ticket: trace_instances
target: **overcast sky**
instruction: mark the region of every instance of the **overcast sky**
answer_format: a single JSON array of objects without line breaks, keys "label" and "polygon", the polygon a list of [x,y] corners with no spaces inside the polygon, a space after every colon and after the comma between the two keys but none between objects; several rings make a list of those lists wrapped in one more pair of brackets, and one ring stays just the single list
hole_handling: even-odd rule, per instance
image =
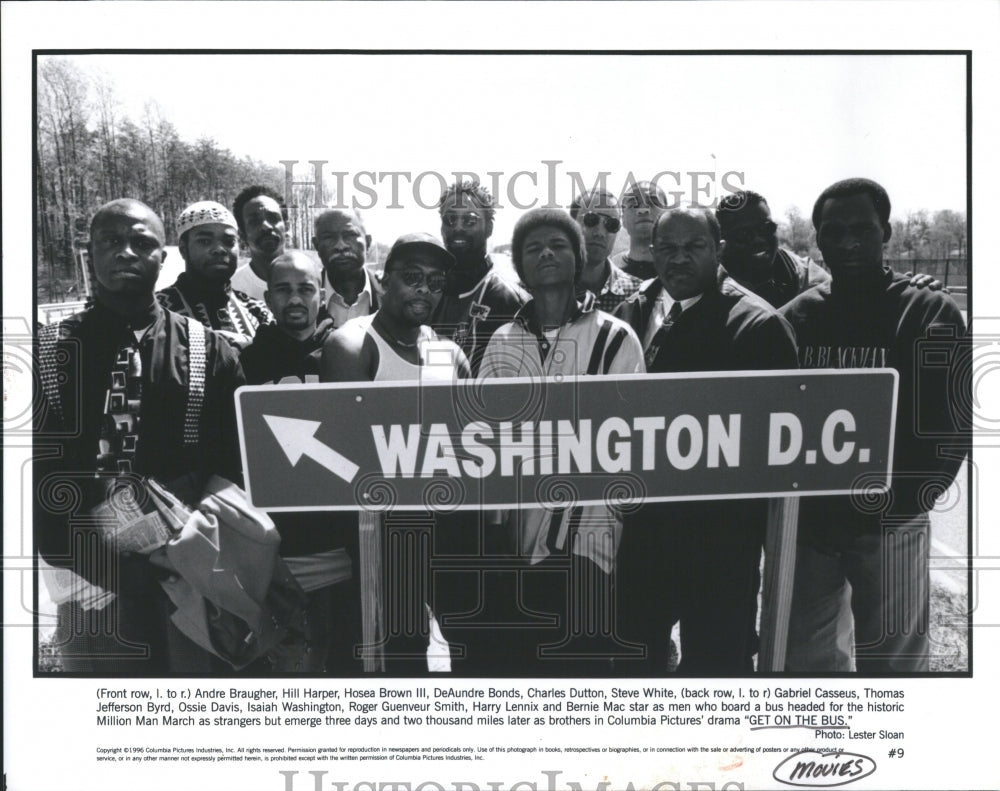
[{"label": "overcast sky", "polygon": [[[449,173],[456,170],[476,172],[488,185],[496,171],[504,210],[499,213],[493,243],[505,242],[520,211],[510,204],[511,180],[519,170],[537,174],[537,187],[528,175],[515,178],[512,197],[521,205],[554,197],[565,205],[572,198],[572,170],[590,186],[602,170],[610,173],[606,184],[618,193],[631,171],[639,179],[667,170],[660,185],[692,199],[692,170],[714,174],[696,178],[714,197],[726,172],[767,196],[776,215],[795,204],[807,215],[821,188],[840,178],[864,174],[887,186],[898,218],[914,208],[966,210],[965,59],[959,56],[853,55],[711,56],[237,55],[77,55],[71,59],[87,71],[110,79],[124,111],[137,120],[152,99],[187,141],[208,135],[235,153],[270,162],[299,160],[296,178],[312,179],[310,160],[327,160],[323,175],[328,186],[336,187],[335,171],[345,172],[346,198],[371,203],[366,193],[352,188],[355,176],[367,187],[374,179],[359,172]],[[384,176],[375,207],[368,212],[370,229],[382,240],[416,228],[436,230],[434,215],[419,206],[413,185],[402,175],[397,182],[400,208],[392,208],[392,180]],[[420,180],[420,201],[430,204],[439,192],[439,180],[429,175]]]}]

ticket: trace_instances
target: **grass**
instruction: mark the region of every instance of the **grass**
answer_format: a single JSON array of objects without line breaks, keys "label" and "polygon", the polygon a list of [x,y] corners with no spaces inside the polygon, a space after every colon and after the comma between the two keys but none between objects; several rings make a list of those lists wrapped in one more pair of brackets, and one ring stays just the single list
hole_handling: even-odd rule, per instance
[{"label": "grass", "polygon": [[930,672],[966,672],[969,668],[968,645],[968,597],[966,591],[937,574],[931,574],[931,585],[930,639],[932,653],[930,661]]}]

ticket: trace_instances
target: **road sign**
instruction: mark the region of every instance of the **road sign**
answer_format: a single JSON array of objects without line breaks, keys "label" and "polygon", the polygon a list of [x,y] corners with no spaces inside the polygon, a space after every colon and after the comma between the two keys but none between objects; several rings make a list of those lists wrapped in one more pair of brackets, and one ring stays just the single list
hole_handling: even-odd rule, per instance
[{"label": "road sign", "polygon": [[479,380],[451,383],[364,383],[241,387],[236,396],[246,483],[253,505],[270,511],[422,509],[442,510],[550,506],[607,502],[625,507],[640,501],[834,494],[885,488],[890,473],[898,375],[893,370],[849,371],[740,372],[534,379]]}]

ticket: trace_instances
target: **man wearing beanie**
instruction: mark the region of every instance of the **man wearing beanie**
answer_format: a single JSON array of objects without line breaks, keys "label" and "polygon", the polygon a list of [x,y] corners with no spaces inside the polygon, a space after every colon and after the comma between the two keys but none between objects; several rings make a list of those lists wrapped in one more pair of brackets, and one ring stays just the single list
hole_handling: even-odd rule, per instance
[{"label": "man wearing beanie", "polygon": [[259,326],[272,320],[265,305],[230,287],[230,280],[236,269],[238,250],[238,232],[236,220],[226,207],[212,201],[202,201],[189,205],[180,215],[177,222],[179,252],[185,262],[185,270],[171,286],[157,292],[157,298],[164,307],[176,313],[196,319],[207,327],[218,331],[240,349],[250,343]]},{"label": "man wearing beanie", "polygon": [[432,321],[432,326],[440,336],[449,338],[463,350],[470,361],[474,375],[478,372],[480,359],[494,331],[511,319],[524,302],[524,296],[516,285],[506,279],[498,270],[499,266],[487,252],[487,242],[493,231],[494,199],[484,185],[472,181],[461,181],[449,186],[440,198],[441,235],[446,247],[457,263],[450,273],[448,285]]},{"label": "man wearing beanie", "polygon": [[[556,619],[553,626],[538,628],[499,628],[496,654],[469,660],[499,665],[524,675],[608,675],[613,669],[612,658],[622,650],[609,615],[612,611],[612,577],[622,525],[620,515],[604,504],[551,510],[536,506],[504,513],[502,534],[508,541],[507,553],[518,559],[524,570],[516,576],[520,582],[515,601],[523,604],[524,612],[544,613]],[[594,295],[585,291],[582,302],[576,299],[576,286],[584,265],[583,238],[578,224],[562,209],[537,208],[523,215],[513,230],[512,251],[513,264],[532,297],[510,322],[496,331],[487,347],[481,366],[482,377],[566,377],[644,373],[641,344],[632,330],[624,322],[593,308]],[[598,625],[586,635],[580,631],[583,624]]]}]

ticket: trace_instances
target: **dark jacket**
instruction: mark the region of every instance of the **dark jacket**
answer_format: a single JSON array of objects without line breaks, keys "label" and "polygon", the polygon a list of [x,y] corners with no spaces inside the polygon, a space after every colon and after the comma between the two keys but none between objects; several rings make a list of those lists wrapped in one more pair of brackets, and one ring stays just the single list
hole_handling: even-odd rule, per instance
[{"label": "dark jacket", "polygon": [[[809,289],[783,308],[781,313],[792,323],[799,340],[799,360],[802,368],[892,368],[900,372],[893,458],[893,484],[889,515],[908,517],[929,511],[937,497],[952,481],[971,438],[967,426],[961,426],[961,406],[971,404],[971,345],[960,310],[946,293],[911,287],[908,278],[886,269],[848,280],[843,278]],[[838,516],[868,523],[871,529],[878,529],[883,514],[870,507],[855,509],[849,497],[806,498],[801,505],[802,518],[834,519]]]},{"label": "dark jacket", "polygon": [[[319,382],[319,366],[323,343],[334,328],[332,318],[325,318],[317,327],[312,337],[300,341],[289,336],[274,324],[260,328],[252,344],[242,352],[241,361],[249,384],[273,384],[292,385]],[[353,512],[305,512],[280,512],[270,514],[281,536],[280,554],[284,556],[301,556],[338,548],[346,548],[356,565],[358,556],[357,549],[358,515]]]},{"label": "dark jacket", "polygon": [[319,366],[323,343],[334,328],[332,318],[327,318],[318,324],[313,335],[305,340],[299,340],[290,336],[275,324],[261,326],[253,341],[239,356],[248,384],[268,384],[318,382]]},{"label": "dark jacket", "polygon": [[[124,319],[100,304],[59,322],[50,371],[62,378],[57,386],[59,410],[49,400],[43,387],[37,395],[34,530],[37,551],[53,565],[72,568],[81,576],[104,587],[116,589],[118,580],[109,576],[111,565],[79,547],[92,541],[96,530],[83,516],[105,499],[107,478],[95,480],[98,444],[104,419],[104,404],[115,356],[133,330]],[[200,413],[199,442],[191,445],[184,442],[189,375],[189,335],[188,320],[153,303],[153,323],[139,345],[142,366],[140,426],[133,472],[167,484],[186,475],[199,483],[216,473],[238,483],[242,481],[233,394],[245,381],[233,347],[218,334],[206,329],[205,391]]]},{"label": "dark jacket", "polygon": [[[646,370],[651,373],[783,369],[797,368],[795,337],[789,324],[764,302],[735,284],[728,281],[716,289],[705,292],[699,301],[682,312]],[[644,339],[649,320],[662,286],[661,280],[653,280],[620,305],[614,314],[630,324],[640,339]]]},{"label": "dark jacket", "polygon": [[477,375],[486,346],[495,331],[512,320],[525,301],[525,297],[516,286],[504,279],[494,268],[492,261],[487,257],[488,267],[482,279],[469,291],[455,294],[453,285],[442,298],[431,322],[432,327],[440,337],[454,341],[466,355],[470,363],[472,376]]}]

